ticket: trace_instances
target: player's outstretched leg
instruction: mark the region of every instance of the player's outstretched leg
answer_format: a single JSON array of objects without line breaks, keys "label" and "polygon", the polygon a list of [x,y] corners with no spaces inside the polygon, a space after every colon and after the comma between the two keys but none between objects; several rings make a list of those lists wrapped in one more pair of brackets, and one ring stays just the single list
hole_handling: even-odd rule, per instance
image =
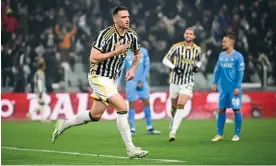
[{"label": "player's outstretched leg", "polygon": [[225,113],[226,109],[221,109],[220,108],[218,117],[217,122],[217,135],[211,140],[214,142],[218,141],[223,139],[224,126],[226,118],[226,114]]},{"label": "player's outstretched leg", "polygon": [[142,99],[142,100],[144,107],[144,111],[146,122],[147,134],[154,135],[159,135],[161,132],[157,130],[154,129],[152,125],[152,122],[151,113],[149,100],[147,97],[146,99]]},{"label": "player's outstretched leg", "polygon": [[148,153],[148,151],[143,150],[140,148],[135,147],[134,143],[133,145],[130,129],[128,122],[127,110],[127,106],[122,96],[118,93],[117,93],[107,99],[109,104],[110,104],[116,109],[117,113],[117,125],[120,133],[124,142],[126,148],[127,154],[129,157],[130,158],[141,158],[147,155]]},{"label": "player's outstretched leg", "polygon": [[95,100],[94,99],[93,105],[90,111],[88,110],[77,112],[79,113],[72,118],[67,120],[57,120],[56,124],[55,125],[55,129],[52,135],[52,142],[54,143],[58,137],[60,135],[66,130],[74,126],[77,126],[85,124],[89,122],[98,122],[100,119],[103,113],[106,109],[106,105],[99,101]]},{"label": "player's outstretched leg", "polygon": [[135,106],[134,108],[135,104],[135,101],[129,101],[129,106],[128,119],[130,127],[131,133],[131,135],[135,135],[135,130],[136,132],[135,125]]},{"label": "player's outstretched leg", "polygon": [[235,110],[234,108],[235,116],[235,134],[232,139],[232,141],[239,141],[240,139],[240,134],[242,122],[242,116],[240,110]]}]

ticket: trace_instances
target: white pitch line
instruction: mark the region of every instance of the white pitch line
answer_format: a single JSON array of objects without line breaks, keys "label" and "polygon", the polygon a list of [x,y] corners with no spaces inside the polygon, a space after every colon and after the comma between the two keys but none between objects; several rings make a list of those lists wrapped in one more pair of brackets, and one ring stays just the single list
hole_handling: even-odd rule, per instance
[{"label": "white pitch line", "polygon": [[[97,157],[112,158],[125,159],[129,159],[128,157],[120,156],[107,155],[99,154],[82,153],[78,152],[69,152],[61,151],[51,150],[35,149],[18,148],[16,147],[0,147],[3,149],[15,150],[20,151],[24,151],[39,152],[52,153],[65,154],[72,155],[89,156]],[[151,159],[143,158],[143,160],[147,160],[163,162],[170,162],[178,163],[187,162],[185,161],[178,160],[164,159]],[[137,159],[136,157],[135,159]]]}]

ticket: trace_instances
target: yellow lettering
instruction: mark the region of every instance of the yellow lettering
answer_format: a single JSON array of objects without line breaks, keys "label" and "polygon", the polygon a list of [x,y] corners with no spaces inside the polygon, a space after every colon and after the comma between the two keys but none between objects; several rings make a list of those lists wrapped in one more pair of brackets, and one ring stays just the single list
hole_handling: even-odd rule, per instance
[{"label": "yellow lettering", "polygon": [[182,59],[181,63],[182,62],[183,63],[190,64],[194,64],[194,60],[188,59]]}]

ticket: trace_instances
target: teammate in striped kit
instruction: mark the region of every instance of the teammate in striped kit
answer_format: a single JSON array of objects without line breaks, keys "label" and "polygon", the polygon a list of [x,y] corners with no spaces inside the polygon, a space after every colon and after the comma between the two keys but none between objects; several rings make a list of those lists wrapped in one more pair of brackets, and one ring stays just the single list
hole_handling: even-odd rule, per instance
[{"label": "teammate in striped kit", "polygon": [[137,34],[133,30],[129,28],[129,13],[126,7],[118,6],[113,11],[113,17],[114,25],[102,30],[98,35],[93,44],[93,47],[90,54],[90,59],[91,65],[88,77],[89,83],[93,90],[93,94],[91,96],[94,100],[91,110],[83,110],[71,119],[67,120],[59,120],[57,121],[55,130],[52,136],[52,140],[54,143],[58,136],[64,132],[67,129],[71,127],[85,124],[89,122],[96,122],[100,120],[102,115],[106,109],[108,104],[111,104],[117,112],[117,125],[126,147],[127,154],[131,158],[141,158],[147,155],[149,152],[135,146],[132,141],[130,129],[128,122],[127,111],[127,105],[122,96],[118,93],[117,86],[115,83],[116,78],[129,48],[134,52],[134,56],[131,69],[127,71],[125,78],[127,81],[133,79],[140,60],[140,46]]},{"label": "teammate in striped kit", "polygon": [[36,108],[33,110],[29,110],[31,111],[27,113],[27,117],[31,118],[32,119],[33,114],[37,112],[39,112],[42,116],[42,122],[47,122],[44,114],[45,96],[46,91],[45,84],[45,73],[44,73],[46,66],[44,60],[43,61],[42,59],[38,61],[37,67],[38,69],[34,75],[33,82],[34,80],[34,89],[36,96],[37,104],[38,104]]},{"label": "teammate in striped kit", "polygon": [[170,129],[169,140],[170,142],[175,141],[176,132],[179,127],[183,117],[184,106],[191,97],[194,84],[194,75],[199,69],[201,65],[201,48],[192,42],[195,38],[194,28],[186,28],[184,35],[184,42],[180,42],[173,45],[166,55],[163,60],[163,64],[172,69],[170,81],[170,94],[172,105],[171,112],[173,118],[170,125]]}]

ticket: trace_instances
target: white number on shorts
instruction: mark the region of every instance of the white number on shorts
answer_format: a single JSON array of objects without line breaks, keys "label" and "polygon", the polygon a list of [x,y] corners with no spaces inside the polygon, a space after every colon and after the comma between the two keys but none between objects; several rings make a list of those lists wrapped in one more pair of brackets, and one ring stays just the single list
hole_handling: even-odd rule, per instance
[{"label": "white number on shorts", "polygon": [[234,98],[232,99],[232,103],[234,106],[238,106],[240,103],[240,99],[238,98]]}]

